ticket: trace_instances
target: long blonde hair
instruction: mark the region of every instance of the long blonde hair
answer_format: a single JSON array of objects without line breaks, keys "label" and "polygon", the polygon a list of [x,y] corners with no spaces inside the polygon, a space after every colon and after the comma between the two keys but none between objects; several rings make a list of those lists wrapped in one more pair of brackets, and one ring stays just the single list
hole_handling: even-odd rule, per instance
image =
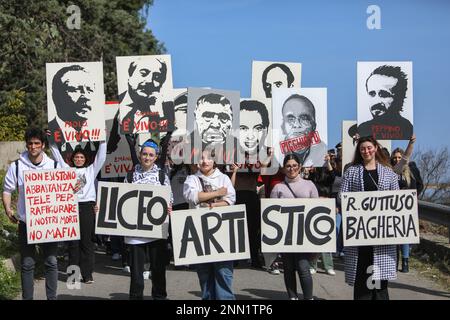
[{"label": "long blonde hair", "polygon": [[[408,187],[412,186],[411,185],[411,174],[412,176],[408,163],[406,163],[402,168],[401,174],[402,178],[406,181]],[[397,153],[400,153],[402,157],[405,153],[404,150],[400,148],[397,148],[393,150],[391,156],[391,164],[394,165],[393,160],[394,155]]]}]

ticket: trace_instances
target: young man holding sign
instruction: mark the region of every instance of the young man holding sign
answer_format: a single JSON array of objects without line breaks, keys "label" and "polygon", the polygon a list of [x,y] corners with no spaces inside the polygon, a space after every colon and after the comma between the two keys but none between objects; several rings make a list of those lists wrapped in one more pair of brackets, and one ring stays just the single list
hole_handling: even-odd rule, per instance
[{"label": "young man holding sign", "polygon": [[[396,245],[375,245],[373,246],[349,246],[344,248],[345,256],[345,280],[349,285],[354,286],[354,300],[389,300],[388,287],[388,280],[396,279]],[[341,188],[340,193],[349,192],[398,190],[399,186],[397,176],[390,167],[388,158],[383,152],[381,147],[377,141],[371,137],[364,137],[359,139],[355,152],[353,164],[345,171]],[[343,204],[342,208],[343,212],[347,209]]]},{"label": "young man holding sign", "polygon": [[[21,261],[21,272],[22,298],[25,300],[32,300],[34,292],[34,271],[36,259],[35,258],[35,244],[28,244],[27,239],[27,233],[25,201],[24,178],[24,171],[31,170],[38,170],[53,169],[56,167],[55,162],[46,155],[44,151],[46,142],[45,134],[42,130],[35,128],[29,128],[25,134],[25,139],[27,151],[21,153],[19,160],[12,163],[9,167],[4,180],[3,203],[6,213],[11,222],[19,224],[19,237]],[[56,253],[57,255],[57,242],[40,243],[44,256],[46,293],[48,300],[56,300],[58,273]],[[16,188],[19,194],[17,208],[19,216],[15,216],[11,207],[11,195]]]}]

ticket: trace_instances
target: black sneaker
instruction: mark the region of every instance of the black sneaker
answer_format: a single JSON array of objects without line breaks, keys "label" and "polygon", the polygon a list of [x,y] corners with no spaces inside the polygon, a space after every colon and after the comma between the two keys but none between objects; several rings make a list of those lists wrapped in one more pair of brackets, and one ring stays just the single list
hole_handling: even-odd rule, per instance
[{"label": "black sneaker", "polygon": [[273,275],[279,275],[280,273],[280,269],[279,271],[278,265],[275,261],[268,269],[268,272]]},{"label": "black sneaker", "polygon": [[86,284],[93,284],[94,282],[93,278],[86,278],[88,279],[83,279],[82,282]]}]

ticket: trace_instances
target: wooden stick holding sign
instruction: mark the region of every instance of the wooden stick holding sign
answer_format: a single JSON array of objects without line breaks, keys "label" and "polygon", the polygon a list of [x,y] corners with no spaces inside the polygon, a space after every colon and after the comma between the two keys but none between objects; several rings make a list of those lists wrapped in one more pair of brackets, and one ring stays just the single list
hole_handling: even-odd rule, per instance
[{"label": "wooden stick holding sign", "polygon": [[26,211],[27,237],[28,244],[76,240],[80,240],[79,227],[78,204],[76,195],[73,190],[77,180],[75,169],[51,169],[49,170],[32,170],[24,171],[24,186]]},{"label": "wooden stick holding sign", "polygon": [[212,209],[206,208],[187,210],[174,211],[171,216],[171,226],[173,243],[174,259],[174,264],[179,265],[205,263],[212,262],[246,259],[250,258],[246,213],[245,205],[237,205],[233,206],[216,207]]},{"label": "wooden stick holding sign", "polygon": [[385,245],[420,243],[419,232],[417,190],[401,190],[391,191],[354,192],[342,193],[342,211],[344,239],[344,246]]},{"label": "wooden stick holding sign", "polygon": [[99,212],[96,216],[96,227],[95,232],[99,234],[166,239],[168,236],[168,228],[169,220],[167,211],[170,200],[170,186],[157,186],[145,184],[114,183],[110,182],[99,182],[97,204],[99,208]]},{"label": "wooden stick holding sign", "polygon": [[261,215],[262,252],[267,253],[296,252],[310,252],[314,253],[325,252],[336,252],[336,237],[335,218],[336,212],[334,199],[314,198],[316,199],[261,199]]}]

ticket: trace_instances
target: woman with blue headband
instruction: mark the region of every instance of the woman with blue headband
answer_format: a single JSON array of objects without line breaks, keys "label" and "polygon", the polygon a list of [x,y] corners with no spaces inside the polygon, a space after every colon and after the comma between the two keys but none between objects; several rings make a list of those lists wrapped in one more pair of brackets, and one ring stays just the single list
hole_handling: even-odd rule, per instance
[{"label": "woman with blue headband", "polygon": [[[131,280],[130,285],[130,292],[129,296],[130,300],[142,300],[144,288],[144,276],[143,276],[146,253],[148,253],[150,260],[150,269],[152,277],[152,298],[155,300],[163,300],[167,298],[166,285],[166,266],[169,261],[167,243],[167,239],[140,238],[134,237],[125,237],[125,243],[129,245],[130,253]],[[170,181],[166,174],[158,166],[155,162],[157,160],[159,152],[159,145],[154,141],[149,138],[141,147],[139,155],[139,162],[131,173],[125,178],[125,182],[139,184],[162,185],[170,186]],[[170,213],[173,201],[172,192],[168,211]]]}]

